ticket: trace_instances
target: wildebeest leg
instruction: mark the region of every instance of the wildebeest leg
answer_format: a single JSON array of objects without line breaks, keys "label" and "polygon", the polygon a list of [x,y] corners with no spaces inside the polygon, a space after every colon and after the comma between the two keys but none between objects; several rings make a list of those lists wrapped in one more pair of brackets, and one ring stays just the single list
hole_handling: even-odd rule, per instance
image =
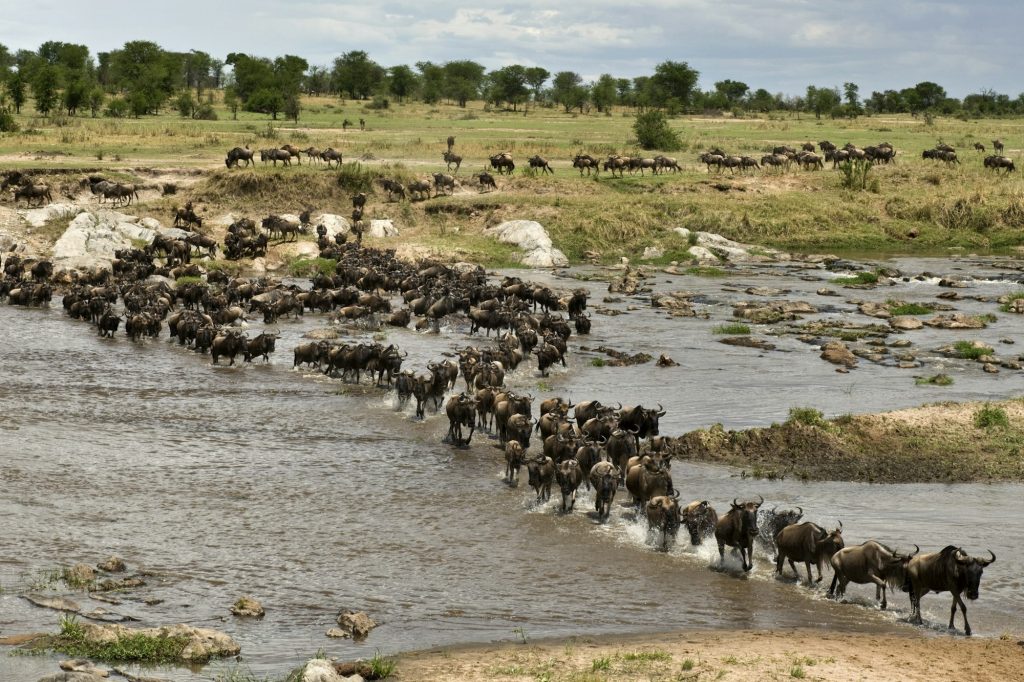
[{"label": "wildebeest leg", "polygon": [[949,629],[954,629],[954,622],[957,605],[958,603],[962,612],[965,625],[965,633],[967,636],[971,636],[971,629],[967,619],[966,606],[958,593],[953,593],[953,602],[951,608],[951,614],[950,618]]},{"label": "wildebeest leg", "polygon": [[920,611],[920,601],[921,595],[917,593],[916,586],[911,585],[910,597],[911,605],[911,616],[909,620],[910,623],[919,625],[923,623]]},{"label": "wildebeest leg", "polygon": [[719,541],[718,546],[718,547],[720,555],[720,562],[724,564],[724,543],[720,542]]}]

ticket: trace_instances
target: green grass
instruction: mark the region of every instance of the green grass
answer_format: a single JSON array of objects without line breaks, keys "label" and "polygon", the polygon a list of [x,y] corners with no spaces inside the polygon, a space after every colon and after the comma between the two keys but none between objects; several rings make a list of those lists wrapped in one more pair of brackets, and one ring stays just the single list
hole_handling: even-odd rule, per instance
[{"label": "green grass", "polygon": [[901,302],[890,299],[887,302],[890,313],[895,316],[912,315],[922,315],[934,312],[934,307],[924,304],[909,302]]},{"label": "green grass", "polygon": [[727,276],[728,274],[724,269],[712,266],[697,266],[685,269],[685,274],[693,276],[711,278],[718,278]]},{"label": "green grass", "polygon": [[682,671],[686,672],[691,670],[695,667],[695,663],[692,659],[686,658],[682,663],[681,667]]},{"label": "green grass", "polygon": [[796,423],[823,428],[827,427],[828,424],[821,411],[810,407],[792,407],[789,411],[789,416],[787,420],[787,424]]},{"label": "green grass", "polygon": [[948,386],[952,385],[954,382],[953,378],[948,375],[941,373],[927,377],[918,377],[914,380],[916,385],[925,385]]},{"label": "green grass", "polygon": [[806,677],[806,673],[803,667],[799,665],[796,665],[791,668],[790,675],[792,678],[802,679]]},{"label": "green grass", "polygon": [[369,667],[374,679],[385,679],[391,676],[395,671],[398,663],[392,658],[382,656],[378,649],[368,663]]},{"label": "green grass", "polygon": [[320,258],[309,259],[300,257],[292,260],[288,263],[288,270],[291,275],[295,277],[310,277],[319,273],[330,276],[334,275],[336,270],[337,260]]},{"label": "green grass", "polygon": [[974,417],[974,423],[976,427],[981,429],[1000,428],[1007,428],[1010,426],[1008,417],[1004,409],[1000,407],[985,404],[976,413]]},{"label": "green grass", "polygon": [[593,358],[590,364],[594,367],[604,367],[608,365],[607,361],[602,358]]},{"label": "green grass", "polygon": [[830,281],[836,285],[857,285],[876,284],[878,281],[878,273],[863,271],[851,276],[838,277]]},{"label": "green grass", "polygon": [[623,660],[628,661],[639,661],[643,662],[656,661],[666,661],[671,660],[671,656],[669,653],[662,651],[636,651],[634,652],[628,652],[622,655]]},{"label": "green grass", "polygon": [[611,668],[611,658],[606,656],[601,658],[593,659],[591,667],[591,671],[596,672],[609,671]]},{"label": "green grass", "polygon": [[958,358],[976,360],[981,357],[989,355],[993,352],[990,348],[982,346],[982,347],[975,346],[973,342],[966,340],[960,340],[953,345]]},{"label": "green grass", "polygon": [[113,642],[98,643],[86,640],[84,629],[74,616],[61,616],[60,632],[50,643],[53,650],[75,657],[112,663],[127,662],[154,664],[164,664],[180,662],[180,655],[189,641],[185,637],[154,637],[142,634],[135,634],[123,637]]},{"label": "green grass", "polygon": [[717,326],[712,330],[714,334],[731,335],[748,335],[751,333],[751,329],[748,325],[740,323],[727,323]]},{"label": "green grass", "polygon": [[180,287],[193,284],[197,285],[206,286],[207,284],[205,280],[201,277],[195,276],[184,276],[178,278],[175,282],[176,286]]},{"label": "green grass", "polygon": [[1010,293],[1007,297],[1007,303],[1005,303],[1000,306],[1000,310],[1003,312],[1010,312],[1011,310],[1010,305],[1015,301],[1020,299],[1024,299],[1024,290],[1020,290]]}]

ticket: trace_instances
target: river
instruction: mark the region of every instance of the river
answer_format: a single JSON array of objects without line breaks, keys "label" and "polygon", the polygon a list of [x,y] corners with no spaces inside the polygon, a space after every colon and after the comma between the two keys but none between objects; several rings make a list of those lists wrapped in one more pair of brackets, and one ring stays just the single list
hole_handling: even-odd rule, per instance
[{"label": "river", "polygon": [[[652,551],[622,492],[608,524],[591,519],[592,499],[585,493],[570,516],[558,514],[556,501],[537,507],[525,483],[516,490],[502,484],[502,452],[481,434],[463,451],[440,443],[448,424],[442,414],[420,422],[394,408],[390,394],[291,369],[291,350],[306,331],[325,325],[322,315],[277,324],[282,336],[271,362],[229,369],[162,339],[131,344],[121,330],[113,340],[100,339],[88,324],[67,319],[57,299],[49,310],[0,305],[0,509],[5,527],[0,555],[0,634],[57,629],[58,613],[33,607],[21,598],[61,564],[96,563],[116,553],[147,581],[116,605],[94,603],[81,593],[69,595],[87,608],[101,605],[150,625],[182,622],[225,630],[241,643],[243,664],[259,675],[281,675],[319,651],[347,659],[457,643],[700,628],[817,628],[845,631],[908,631],[906,596],[897,592],[885,614],[872,607],[873,589],[850,585],[851,605],[825,600],[822,591],[776,579],[763,551],[749,577],[738,576],[735,560],[718,569],[717,550],[679,545],[666,554]],[[828,415],[880,411],[935,400],[997,399],[1020,393],[1021,373],[984,374],[979,367],[937,357],[931,349],[966,336],[992,342],[1021,338],[1024,319],[1004,314],[987,330],[971,333],[928,330],[910,333],[927,367],[910,371],[869,363],[841,376],[813,348],[790,337],[772,339],[779,349],[771,352],[719,345],[710,329],[726,320],[747,285],[791,289],[787,297],[830,306],[815,317],[875,321],[855,313],[847,298],[931,300],[940,290],[932,279],[826,298],[814,294],[833,274],[820,270],[765,266],[719,280],[656,274],[655,289],[695,291],[708,318],[674,319],[631,298],[608,306],[628,312],[616,317],[595,314],[592,337],[570,343],[672,355],[682,366],[595,367],[590,354],[574,353],[545,380],[526,364],[507,378],[510,385],[536,395],[665,405],[662,433],[673,434],[719,422],[732,429],[783,421],[792,406],[816,406]],[[708,499],[722,512],[733,497],[766,497],[766,506],[801,505],[809,519],[831,526],[842,519],[847,546],[870,538],[930,552],[955,543],[978,555],[990,548],[999,556],[983,577],[980,601],[968,604],[974,632],[985,637],[1018,630],[1024,617],[1022,485],[887,485],[751,480],[728,468],[676,463],[672,472],[684,499]],[[1017,289],[1017,272],[992,262],[904,259],[889,264],[907,271],[978,275],[965,294],[996,295]],[[435,335],[392,329],[387,339],[410,353],[405,367],[418,368],[471,340],[462,328]],[[363,644],[323,636],[341,607],[367,611],[382,624]],[[33,680],[56,670],[55,657],[14,657],[0,656],[0,679]],[[234,664],[221,662],[197,670],[166,668],[148,672],[170,680],[211,680]],[[268,613],[261,621],[235,619],[227,609],[242,594],[259,598]],[[944,630],[950,596],[933,594],[923,599],[925,617],[933,630]],[[607,295],[601,282],[582,283],[543,273],[528,273],[562,287],[589,286],[594,304]],[[939,369],[956,377],[951,387],[916,387],[912,377]],[[955,301],[964,312],[993,312],[994,303]]]}]

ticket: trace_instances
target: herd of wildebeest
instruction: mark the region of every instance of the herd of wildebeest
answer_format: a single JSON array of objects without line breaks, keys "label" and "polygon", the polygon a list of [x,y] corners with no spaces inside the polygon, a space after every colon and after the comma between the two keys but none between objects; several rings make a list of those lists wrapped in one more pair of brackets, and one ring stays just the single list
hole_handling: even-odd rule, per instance
[{"label": "herd of wildebeest", "polygon": [[[504,379],[532,354],[543,377],[555,365],[566,366],[570,336],[590,333],[586,288],[562,292],[512,276],[493,282],[480,266],[457,268],[429,260],[413,264],[396,258],[394,251],[369,248],[340,239],[331,240],[318,228],[321,256],[337,261],[333,272],[319,272],[307,286],[261,278],[234,277],[191,261],[192,250],[215,247],[159,236],[145,247],[119,250],[110,268],[99,268],[56,279],[49,261],[5,255],[0,297],[18,305],[48,305],[54,288],[63,288],[62,305],[68,316],[93,324],[99,336],[112,338],[122,324],[131,341],[159,337],[166,326],[171,340],[212,357],[210,361],[269,359],[280,336],[269,329],[249,339],[243,325],[248,315],[262,315],[265,325],[308,314],[320,314],[365,332],[393,326],[436,332],[442,324],[474,334],[495,332],[491,345],[461,347],[418,372],[402,368],[406,355],[395,345],[349,340],[311,340],[293,348],[293,366],[360,384],[365,373],[376,386],[395,391],[399,408],[414,399],[417,419],[443,407],[450,424],[444,441],[467,448],[477,428],[492,432],[504,452],[506,482],[516,486],[523,466],[539,503],[547,502],[553,485],[560,489],[562,513],[572,513],[579,488],[593,489],[596,519],[606,522],[619,489],[625,487],[638,514],[646,518],[652,542],[666,551],[684,526],[694,546],[714,536],[723,563],[727,546],[739,553],[744,572],[752,569],[755,540],[776,553],[776,572],[782,573],[785,562],[805,564],[809,584],[816,565],[820,583],[826,561],[835,573],[828,594],[841,597],[848,583],[874,584],[884,610],[887,586],[910,592],[912,622],[921,623],[920,598],[929,591],[953,593],[950,628],[959,604],[966,634],[971,633],[961,595],[976,599],[983,568],[996,559],[972,557],[953,544],[931,554],[901,553],[875,540],[845,548],[841,524],[833,530],[802,520],[803,510],[762,509],[763,501],[734,499],[721,517],[706,499],[682,504],[671,474],[674,443],[658,434],[662,407],[609,405],[593,400],[574,403],[559,397],[543,400],[535,414],[533,396],[512,391]],[[229,230],[229,239],[255,239],[255,221],[242,219]],[[262,245],[272,232],[287,239],[280,219],[272,215],[263,221]],[[189,205],[174,216],[185,224],[195,217]],[[354,211],[361,212],[366,196],[353,197]],[[309,222],[308,210],[295,230],[304,230]],[[454,392],[461,375],[466,389]],[[531,452],[533,438],[541,443]]]}]

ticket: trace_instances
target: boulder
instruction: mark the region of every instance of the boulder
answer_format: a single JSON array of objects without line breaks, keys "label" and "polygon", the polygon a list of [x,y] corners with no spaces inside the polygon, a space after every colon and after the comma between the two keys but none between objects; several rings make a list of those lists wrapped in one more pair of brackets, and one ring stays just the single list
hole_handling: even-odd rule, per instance
[{"label": "boulder", "polygon": [[[705,260],[736,262],[763,262],[786,261],[790,260],[789,254],[773,249],[740,243],[726,238],[718,234],[698,231],[696,235],[696,244],[690,247],[689,253],[698,259]],[[689,241],[693,239],[691,231],[685,228],[674,228],[674,232],[683,238]]]},{"label": "boulder", "polygon": [[944,329],[982,329],[987,327],[987,323],[979,317],[970,316],[963,313],[953,313],[948,315],[938,315],[924,322],[927,326]]},{"label": "boulder", "polygon": [[526,252],[520,261],[524,265],[532,267],[564,267],[568,265],[568,259],[561,251],[553,247],[550,237],[542,225],[536,221],[524,220],[513,220],[501,223],[485,230],[485,234],[495,237],[501,242],[513,244]]},{"label": "boulder", "polygon": [[891,314],[889,308],[886,304],[869,301],[866,301],[859,304],[858,308],[861,313],[868,316],[883,319],[887,319],[891,317]]},{"label": "boulder", "polygon": [[83,212],[83,208],[77,205],[68,203],[53,203],[40,208],[21,210],[18,211],[19,216],[29,225],[34,228],[40,228],[45,226],[49,222],[55,220],[68,220]]},{"label": "boulder", "polygon": [[317,221],[317,225],[323,225],[327,231],[326,235],[329,240],[333,241],[336,234],[349,234],[351,231],[350,223],[347,219],[339,215],[333,214],[322,214]]},{"label": "boulder", "polygon": [[648,260],[662,258],[665,254],[665,250],[659,247],[652,246],[650,247],[646,247],[642,257],[644,260]]},{"label": "boulder", "polygon": [[[81,212],[71,221],[67,229],[54,245],[51,256],[56,270],[67,269],[82,270],[97,267],[109,267],[117,249],[132,248],[133,240],[150,243],[157,232],[138,223],[134,217],[111,210],[98,210]],[[160,231],[164,233],[169,227]]]},{"label": "boulder", "polygon": [[37,682],[104,682],[108,677],[101,675],[97,672],[75,671],[63,671],[41,678]]},{"label": "boulder", "polygon": [[897,316],[889,319],[889,324],[893,329],[902,330],[914,330],[923,328],[924,324],[920,319],[912,316]]},{"label": "boulder", "polygon": [[386,238],[399,236],[399,231],[394,225],[392,221],[388,219],[372,219],[366,232],[367,236],[375,238]]},{"label": "boulder", "polygon": [[124,638],[140,635],[155,638],[180,638],[186,643],[178,656],[179,660],[186,662],[202,663],[213,659],[237,655],[241,651],[238,645],[228,634],[208,628],[198,628],[183,624],[159,627],[135,629],[116,624],[107,624],[83,623],[81,627],[85,641],[97,644],[113,644]]},{"label": "boulder", "polygon": [[830,363],[840,365],[847,367],[855,367],[857,364],[857,358],[849,349],[845,344],[839,341],[833,341],[825,344],[821,347],[822,352],[820,357]]},{"label": "boulder", "polygon": [[312,659],[305,664],[300,682],[341,682],[345,679],[336,671],[332,662],[326,659]]},{"label": "boulder", "polygon": [[656,366],[661,367],[672,367],[679,366],[679,363],[675,361],[669,356],[666,354],[661,354],[657,361]]},{"label": "boulder", "polygon": [[71,585],[81,585],[89,583],[95,580],[96,576],[95,570],[91,567],[83,563],[79,563],[68,569],[62,570],[62,576],[65,582]]},{"label": "boulder", "polygon": [[82,610],[78,603],[64,597],[29,594],[23,597],[30,603],[39,607],[75,613],[79,613]]},{"label": "boulder", "polygon": [[126,565],[123,560],[116,556],[113,555],[105,561],[97,565],[97,568],[102,571],[109,572],[122,572],[126,570]]},{"label": "boulder", "polygon": [[719,339],[719,342],[728,345],[754,348],[766,351],[774,350],[776,346],[762,339],[744,335],[742,336],[724,337]]},{"label": "boulder", "polygon": [[700,264],[717,264],[721,262],[719,258],[711,251],[701,246],[692,246],[687,251],[691,256],[698,260]]},{"label": "boulder", "polygon": [[265,616],[265,611],[259,601],[248,596],[242,596],[232,606],[230,610],[233,615],[241,617],[246,617],[261,618]]},{"label": "boulder", "polygon": [[104,678],[109,677],[109,670],[98,668],[90,661],[86,659],[72,659],[59,662],[59,666],[63,671],[74,672],[80,672],[92,674]]},{"label": "boulder", "polygon": [[354,612],[345,608],[339,614],[337,618],[337,622],[342,632],[344,637],[351,637],[357,640],[365,639],[369,632],[377,626],[377,623],[364,612]]}]

